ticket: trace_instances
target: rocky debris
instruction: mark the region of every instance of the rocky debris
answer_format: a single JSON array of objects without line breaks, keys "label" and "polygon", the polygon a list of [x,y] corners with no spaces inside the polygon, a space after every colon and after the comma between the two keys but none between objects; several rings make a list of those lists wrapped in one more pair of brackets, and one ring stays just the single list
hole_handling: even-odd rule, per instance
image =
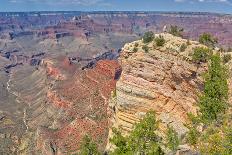
[{"label": "rocky debris", "polygon": [[[202,80],[201,75],[206,69],[204,65],[198,66],[190,61],[191,57],[188,56],[192,51],[192,49],[198,46],[203,46],[196,42],[192,42],[188,46],[185,51],[180,51],[179,48],[182,44],[187,42],[187,40],[176,37],[169,34],[161,34],[166,41],[164,47],[157,47],[152,43],[148,44],[149,49],[147,53],[141,49],[143,44],[141,40],[126,44],[122,50],[119,60],[122,67],[122,73],[120,78],[116,85],[116,104],[114,108],[116,109],[115,116],[115,121],[114,125],[123,129],[124,134],[128,133],[132,128],[134,123],[138,121],[148,110],[153,110],[157,113],[157,117],[164,125],[162,130],[165,130],[165,125],[170,125],[177,131],[180,136],[185,134],[188,130],[184,125],[188,120],[187,113],[191,113],[196,114],[197,110],[196,102],[197,100],[197,95],[202,88]],[[135,43],[138,44],[138,52],[134,52]]]}]

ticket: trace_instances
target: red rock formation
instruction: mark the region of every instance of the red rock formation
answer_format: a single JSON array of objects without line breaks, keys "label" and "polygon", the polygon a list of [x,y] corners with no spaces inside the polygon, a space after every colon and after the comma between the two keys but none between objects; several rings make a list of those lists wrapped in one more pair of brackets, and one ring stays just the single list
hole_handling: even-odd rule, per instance
[{"label": "red rock formation", "polygon": [[77,71],[73,76],[59,83],[57,87],[53,88],[57,92],[49,92],[48,95],[49,100],[48,104],[58,109],[62,109],[63,113],[62,118],[56,121],[61,125],[54,129],[47,129],[42,128],[38,130],[38,147],[42,149],[44,154],[51,154],[51,145],[57,149],[56,152],[59,154],[63,154],[72,153],[77,151],[81,140],[84,135],[87,134],[91,135],[99,144],[99,149],[104,150],[107,141],[109,121],[108,110],[108,100],[110,97],[111,91],[115,89],[116,82],[115,77],[117,73],[121,72],[121,68],[116,61],[103,60],[98,62],[95,68],[81,71]]}]

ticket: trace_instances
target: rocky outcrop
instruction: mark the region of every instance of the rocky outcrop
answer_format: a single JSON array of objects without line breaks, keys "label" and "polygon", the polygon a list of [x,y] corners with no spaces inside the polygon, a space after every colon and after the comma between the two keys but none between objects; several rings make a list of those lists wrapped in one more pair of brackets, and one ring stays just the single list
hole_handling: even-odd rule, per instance
[{"label": "rocky outcrop", "polygon": [[87,134],[89,135],[98,142],[99,149],[104,150],[107,141],[110,113],[108,106],[108,101],[112,90],[115,89],[116,80],[121,69],[117,62],[113,60],[100,60],[93,69],[81,70],[77,70],[74,75],[65,79],[58,79],[62,81],[54,83],[51,89],[47,93],[47,104],[49,111],[45,112],[54,119],[52,124],[47,127],[43,126],[38,128],[36,133],[37,141],[37,148],[41,150],[43,154],[65,154],[76,153],[78,150],[80,142],[83,136]]},{"label": "rocky outcrop", "polygon": [[[114,126],[122,128],[123,133],[128,133],[132,128],[134,123],[138,121],[147,111],[153,110],[157,113],[157,117],[161,122],[161,130],[165,130],[165,125],[170,125],[177,131],[180,136],[186,133],[187,129],[184,125],[188,119],[187,117],[187,113],[191,113],[196,114],[197,110],[196,102],[198,93],[202,88],[202,83],[201,74],[205,69],[204,65],[197,65],[191,62],[189,56],[194,48],[197,46],[202,46],[196,42],[192,42],[188,46],[185,51],[180,52],[180,46],[188,41],[168,34],[162,34],[166,41],[164,47],[156,47],[153,42],[148,44],[149,50],[147,53],[141,49],[143,45],[142,40],[134,42],[125,45],[120,56],[120,62],[123,71],[119,80],[116,85],[116,92],[115,115]],[[135,43],[138,44],[138,52],[133,52],[133,48],[135,47]]]}]

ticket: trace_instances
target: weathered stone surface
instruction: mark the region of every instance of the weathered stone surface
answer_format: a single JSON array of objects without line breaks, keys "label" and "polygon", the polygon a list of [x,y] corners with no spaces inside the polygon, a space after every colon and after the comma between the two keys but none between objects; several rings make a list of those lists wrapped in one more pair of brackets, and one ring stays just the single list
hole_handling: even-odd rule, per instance
[{"label": "weathered stone surface", "polygon": [[181,52],[177,50],[172,52],[183,43],[186,43],[186,40],[167,34],[162,34],[166,41],[164,47],[154,47],[152,42],[148,44],[149,50],[146,54],[141,48],[144,44],[140,41],[135,41],[139,44],[138,48],[138,52],[132,52],[135,42],[129,43],[124,46],[120,59],[121,66],[123,71],[121,77],[116,85],[116,90],[115,121],[114,125],[122,128],[124,133],[128,133],[132,128],[134,123],[138,120],[149,110],[154,110],[157,114],[158,119],[160,119],[163,124],[172,126],[177,131],[179,135],[185,134],[188,129],[184,125],[187,120],[187,113],[191,113],[196,114],[197,110],[196,102],[198,93],[202,88],[202,83],[201,74],[205,69],[204,65],[198,66],[190,61],[186,61],[191,58],[189,55],[194,47],[198,46],[202,46],[195,42],[191,42],[185,51]]}]

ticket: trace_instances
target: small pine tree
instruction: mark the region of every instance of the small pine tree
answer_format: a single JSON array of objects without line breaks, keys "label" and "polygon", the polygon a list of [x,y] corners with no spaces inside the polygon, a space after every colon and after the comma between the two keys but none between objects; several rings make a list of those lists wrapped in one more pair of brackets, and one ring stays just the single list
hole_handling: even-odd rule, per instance
[{"label": "small pine tree", "polygon": [[143,37],[143,43],[147,43],[151,42],[154,38],[154,33],[152,31],[148,31],[147,33],[146,31]]},{"label": "small pine tree", "polygon": [[110,140],[110,142],[116,146],[115,150],[110,154],[115,155],[122,155],[127,153],[128,155],[130,151],[131,152],[128,146],[127,137],[122,136],[121,132],[115,128],[113,128],[112,131],[114,135]]},{"label": "small pine tree", "polygon": [[134,129],[130,135],[129,144],[130,147],[136,152],[140,154],[142,154],[146,152],[156,152],[159,147],[158,142],[158,138],[155,132],[158,128],[158,123],[156,122],[155,113],[153,112],[148,112],[142,120],[137,124],[136,124]]},{"label": "small pine tree", "polygon": [[167,134],[166,132],[167,142],[167,146],[170,150],[175,151],[176,151],[178,146],[179,146],[180,140],[179,140],[177,132],[171,127],[168,127]]},{"label": "small pine tree", "polygon": [[114,144],[116,148],[112,154],[119,155],[130,155],[139,154],[144,155],[142,154],[151,155],[163,155],[164,153],[161,148],[158,140],[158,136],[155,133],[155,129],[156,131],[158,127],[158,123],[155,118],[155,113],[153,112],[148,112],[144,117],[139,123],[135,125],[134,129],[130,134],[129,136],[122,136],[120,132],[114,129],[113,131],[114,135],[110,140],[110,142]]},{"label": "small pine tree", "polygon": [[100,152],[98,151],[96,143],[94,143],[92,139],[87,135],[85,135],[82,140],[80,147],[80,155],[100,155]]},{"label": "small pine tree", "polygon": [[198,47],[194,49],[194,52],[192,56],[192,60],[197,63],[203,63],[207,62],[208,59],[210,54],[210,50],[208,48]]},{"label": "small pine tree", "polygon": [[228,90],[227,76],[227,71],[225,67],[222,63],[220,57],[217,53],[217,55],[212,55],[210,59],[210,62],[207,74],[205,76],[205,83],[203,95],[200,98],[199,104],[200,108],[200,111],[202,115],[202,119],[205,120],[209,121],[216,120],[220,114],[224,113],[227,108]]}]

